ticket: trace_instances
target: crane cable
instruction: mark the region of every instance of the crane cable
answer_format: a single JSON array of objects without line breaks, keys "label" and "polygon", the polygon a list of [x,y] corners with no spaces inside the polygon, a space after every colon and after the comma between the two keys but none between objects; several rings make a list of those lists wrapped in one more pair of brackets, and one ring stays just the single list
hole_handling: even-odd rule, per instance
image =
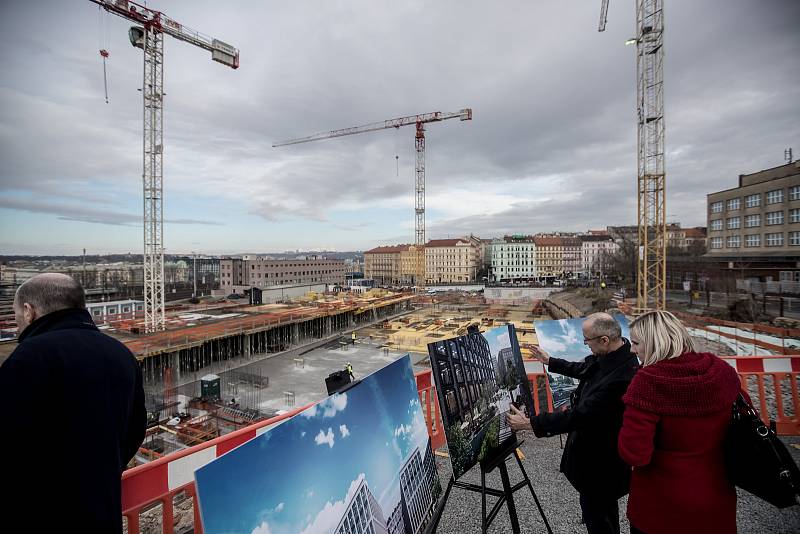
[{"label": "crane cable", "polygon": [[104,83],[105,101],[107,105],[109,103],[108,96],[108,89],[107,76],[106,61],[109,56],[109,53],[105,47],[107,39],[103,15],[102,7],[98,4],[98,30],[99,34],[98,39],[100,43],[99,46],[100,47],[99,52],[103,62],[103,71]]}]

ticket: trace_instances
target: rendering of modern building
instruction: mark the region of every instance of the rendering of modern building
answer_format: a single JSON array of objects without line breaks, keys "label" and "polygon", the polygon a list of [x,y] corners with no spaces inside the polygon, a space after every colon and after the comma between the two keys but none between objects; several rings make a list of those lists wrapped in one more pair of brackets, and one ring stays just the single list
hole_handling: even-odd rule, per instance
[{"label": "rendering of modern building", "polygon": [[386,520],[382,511],[364,479],[362,479],[359,484],[342,517],[334,531],[335,534],[387,534],[388,532]]},{"label": "rendering of modern building", "polygon": [[468,434],[477,434],[484,422],[479,411],[479,401],[483,398],[490,398],[498,388],[495,367],[487,340],[479,333],[473,333],[459,338],[436,342],[433,347],[435,360],[434,371],[438,373],[437,386],[443,391],[446,406],[442,413],[444,425],[448,428],[455,424],[461,425]]},{"label": "rendering of modern building", "polygon": [[406,531],[415,534],[421,532],[423,528],[432,515],[435,504],[434,489],[437,477],[429,439],[426,448],[426,454],[423,458],[418,447],[414,450],[404,463],[400,471],[401,503],[407,512],[408,522]]}]

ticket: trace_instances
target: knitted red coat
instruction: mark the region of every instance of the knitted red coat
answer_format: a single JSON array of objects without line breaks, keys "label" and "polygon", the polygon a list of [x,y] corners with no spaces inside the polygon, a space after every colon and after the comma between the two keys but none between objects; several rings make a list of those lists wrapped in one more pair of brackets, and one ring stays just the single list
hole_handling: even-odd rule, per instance
[{"label": "knitted red coat", "polygon": [[730,365],[714,355],[706,353],[686,353],[676,358],[643,367],[636,374],[623,398],[626,407],[618,442],[620,457],[633,467],[627,513],[630,523],[647,534],[736,533],[736,495],[734,487],[727,480],[724,468],[722,444],[731,416],[731,406],[740,389],[738,375]]}]

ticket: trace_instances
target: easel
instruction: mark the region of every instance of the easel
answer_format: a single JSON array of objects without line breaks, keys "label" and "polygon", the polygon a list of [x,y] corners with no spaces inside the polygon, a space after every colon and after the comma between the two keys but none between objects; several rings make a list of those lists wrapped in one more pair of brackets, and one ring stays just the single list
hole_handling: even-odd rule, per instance
[{"label": "easel", "polygon": [[[438,504],[431,520],[425,530],[425,534],[433,534],[437,528],[452,487],[458,487],[470,491],[480,493],[482,497],[482,511],[481,515],[482,523],[482,534],[486,534],[488,528],[496,517],[503,504],[507,503],[513,534],[520,534],[520,528],[513,496],[515,492],[527,486],[530,490],[548,534],[552,534],[551,528],[525,469],[515,450],[523,443],[515,438],[490,461],[480,463],[481,475],[481,485],[458,481],[451,475],[443,497]],[[516,460],[523,475],[523,480],[511,487],[506,464],[508,456],[513,456]],[[486,483],[486,475],[495,469],[499,468],[503,489],[487,488]],[[496,496],[498,499],[487,516],[486,495]]]}]

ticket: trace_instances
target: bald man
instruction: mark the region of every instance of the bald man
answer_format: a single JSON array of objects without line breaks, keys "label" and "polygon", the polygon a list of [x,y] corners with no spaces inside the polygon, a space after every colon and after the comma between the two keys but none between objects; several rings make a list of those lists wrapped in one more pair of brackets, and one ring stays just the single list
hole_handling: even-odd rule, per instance
[{"label": "bald man", "polygon": [[0,457],[4,496],[0,501],[0,516],[7,532],[41,532],[70,525],[82,532],[121,532],[121,474],[145,437],[146,417],[141,371],[131,352],[120,342],[100,332],[87,311],[83,288],[69,276],[52,273],[35,276],[17,289],[13,305],[18,331],[18,346],[0,368],[0,427],[3,433],[0,448]]},{"label": "bald man", "polygon": [[617,451],[617,438],[621,428],[624,409],[622,398],[638,367],[638,359],[630,352],[630,342],[622,337],[620,324],[609,314],[597,313],[585,318],[582,328],[584,343],[593,352],[579,363],[551,357],[536,346],[533,355],[548,367],[549,372],[565,375],[579,380],[579,385],[570,398],[570,408],[564,411],[534,415],[530,419],[512,407],[508,422],[516,430],[532,429],[537,437],[546,437],[568,433],[561,460],[560,469],[579,493],[582,515],[588,534],[620,534],[618,499],[629,492],[630,469],[620,458]]}]

